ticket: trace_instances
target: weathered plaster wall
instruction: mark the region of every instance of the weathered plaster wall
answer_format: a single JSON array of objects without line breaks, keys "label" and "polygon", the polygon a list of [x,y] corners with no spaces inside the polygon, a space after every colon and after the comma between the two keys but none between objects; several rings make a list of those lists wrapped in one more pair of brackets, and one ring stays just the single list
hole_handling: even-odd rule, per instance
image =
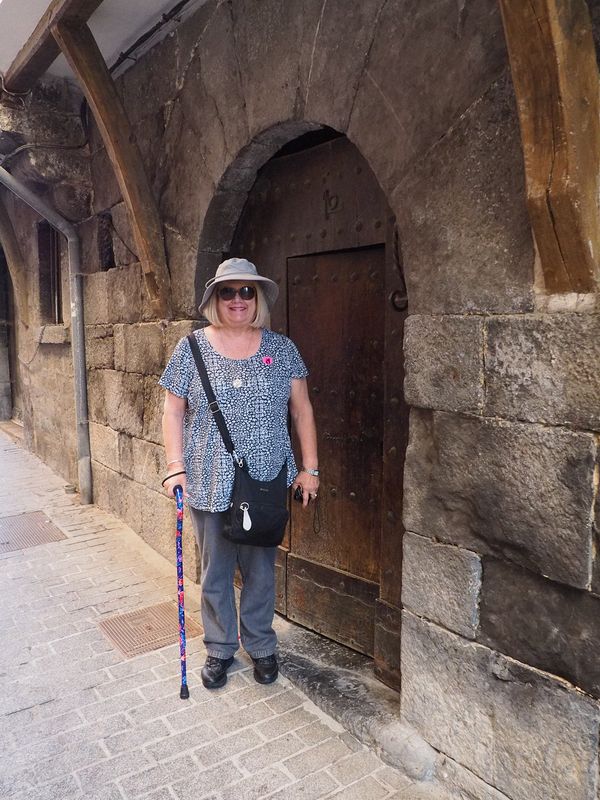
[{"label": "weathered plaster wall", "polygon": [[[282,144],[316,125],[328,125],[346,134],[369,162],[398,220],[410,310],[405,343],[407,401],[413,406],[405,482],[404,606],[402,716],[445,756],[438,775],[468,788],[471,798],[595,800],[597,791],[599,677],[589,653],[597,649],[598,560],[598,455],[598,316],[593,313],[539,313],[534,290],[534,253],[525,206],[519,131],[496,0],[435,2],[311,0],[297,5],[274,0],[212,1],[121,77],[119,84],[163,216],[176,322],[165,325],[151,318],[122,200],[97,132],[91,131],[92,211],[81,222],[87,276],[85,281],[95,501],[125,518],[154,548],[172,557],[172,506],[158,486],[164,463],[160,432],[161,394],[155,383],[176,341],[195,326],[197,293],[228,246],[256,172]],[[115,268],[102,272],[98,252],[99,214],[112,213]],[[36,415],[31,416],[40,452],[51,438]],[[49,351],[55,369],[68,367]],[[191,571],[196,567],[192,550],[186,556]]]}]

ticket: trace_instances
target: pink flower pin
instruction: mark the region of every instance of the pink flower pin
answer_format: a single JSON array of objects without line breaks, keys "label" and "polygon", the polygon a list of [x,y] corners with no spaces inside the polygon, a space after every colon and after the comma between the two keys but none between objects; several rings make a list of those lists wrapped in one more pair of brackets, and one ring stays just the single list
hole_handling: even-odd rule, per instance
[{"label": "pink flower pin", "polygon": [[262,360],[263,364],[270,366],[273,362],[273,358],[270,356],[264,356]]}]

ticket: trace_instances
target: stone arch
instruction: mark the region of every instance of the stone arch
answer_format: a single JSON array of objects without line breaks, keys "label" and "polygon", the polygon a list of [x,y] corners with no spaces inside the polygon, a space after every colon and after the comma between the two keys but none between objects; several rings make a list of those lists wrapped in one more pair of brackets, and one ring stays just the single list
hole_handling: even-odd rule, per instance
[{"label": "stone arch", "polygon": [[292,120],[273,126],[252,139],[235,157],[225,171],[217,186],[207,210],[203,223],[199,241],[195,282],[195,290],[197,303],[203,294],[204,285],[222,259],[222,254],[228,251],[249,193],[256,179],[258,172],[278,150],[288,143],[311,131],[315,131],[326,127],[318,122],[302,120]]}]

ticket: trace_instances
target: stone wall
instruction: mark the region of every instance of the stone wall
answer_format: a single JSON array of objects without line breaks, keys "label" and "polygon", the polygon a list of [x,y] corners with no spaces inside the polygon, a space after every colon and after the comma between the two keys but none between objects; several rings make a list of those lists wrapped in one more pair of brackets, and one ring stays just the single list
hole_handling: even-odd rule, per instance
[{"label": "stone wall", "polygon": [[9,284],[8,267],[2,250],[0,247],[0,420],[7,420],[12,418],[12,396],[10,378],[9,345]]},{"label": "stone wall", "polygon": [[[96,128],[89,130],[89,155],[93,192],[77,217],[84,250],[86,332],[95,502],[122,517],[157,550],[172,559],[173,507],[159,487],[165,464],[160,429],[162,394],[156,382],[177,340],[196,326],[198,293],[227,248],[258,170],[284,143],[323,124],[347,135],[370,164],[396,216],[409,299],[405,344],[406,400],[413,406],[405,477],[402,676],[402,714],[442,755],[437,777],[464,789],[473,800],[596,800],[600,677],[592,655],[599,645],[598,486],[598,318],[594,299],[571,311],[568,298],[543,298],[535,289],[533,244],[526,209],[519,131],[497,1],[409,3],[398,0],[280,2],[276,0],[225,3],[211,0],[117,80],[163,218],[175,319],[167,323],[152,318],[125,208]],[[40,345],[27,369],[32,446],[74,481],[75,447],[67,345]],[[32,218],[13,208],[12,215],[33,274],[37,263],[30,242]],[[186,566],[197,577],[195,553],[188,536]],[[61,431],[60,455],[50,447]]]}]

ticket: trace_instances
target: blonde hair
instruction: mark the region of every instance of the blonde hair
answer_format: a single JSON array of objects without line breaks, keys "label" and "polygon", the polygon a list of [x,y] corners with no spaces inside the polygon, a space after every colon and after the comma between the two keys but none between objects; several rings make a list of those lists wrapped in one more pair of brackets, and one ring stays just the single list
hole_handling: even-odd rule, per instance
[{"label": "blonde hair", "polygon": [[[260,286],[255,282],[249,281],[246,285],[254,287],[256,291],[256,312],[254,317],[250,324],[254,328],[270,328],[270,313],[265,296]],[[215,327],[223,327],[223,323],[220,319],[218,312],[218,283],[215,288],[205,306],[202,313],[209,323]]]}]

